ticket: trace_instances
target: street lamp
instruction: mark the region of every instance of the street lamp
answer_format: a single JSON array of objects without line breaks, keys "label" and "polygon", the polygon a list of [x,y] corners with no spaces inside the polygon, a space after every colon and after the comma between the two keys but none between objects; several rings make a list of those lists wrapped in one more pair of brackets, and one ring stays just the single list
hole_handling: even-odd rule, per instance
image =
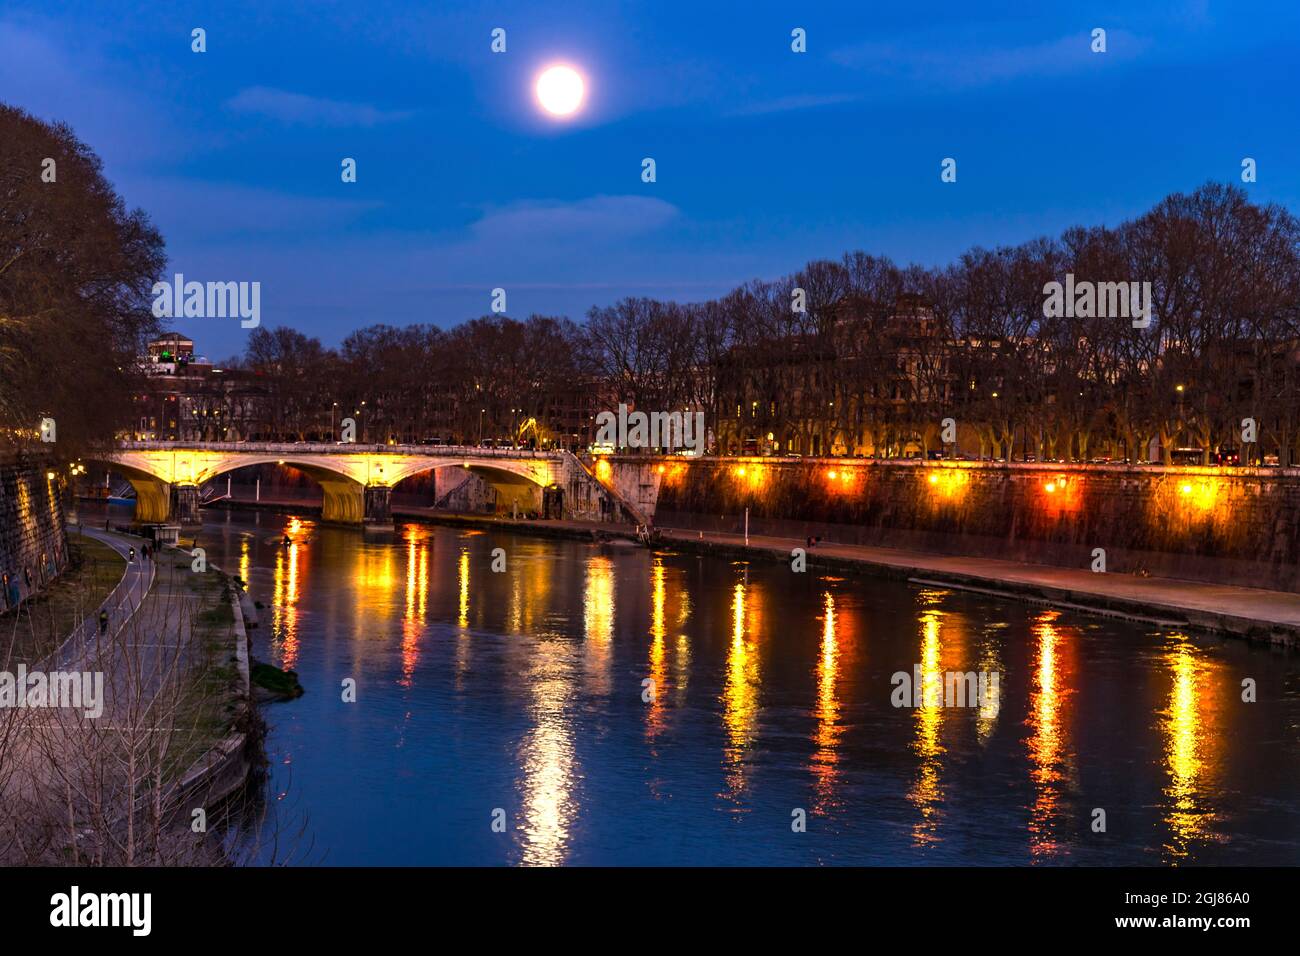
[{"label": "street lamp", "polygon": [[336,440],[337,431],[335,422],[337,414],[338,402],[333,402],[331,412],[331,441]]},{"label": "street lamp", "polygon": [[1175,440],[1175,446],[1180,448],[1182,440],[1182,430],[1184,422],[1183,399],[1184,385],[1180,383],[1174,387],[1178,396],[1178,431]]},{"label": "street lamp", "polygon": [[481,447],[483,438],[483,424],[485,412],[485,408],[482,408],[480,412],[479,444]]}]

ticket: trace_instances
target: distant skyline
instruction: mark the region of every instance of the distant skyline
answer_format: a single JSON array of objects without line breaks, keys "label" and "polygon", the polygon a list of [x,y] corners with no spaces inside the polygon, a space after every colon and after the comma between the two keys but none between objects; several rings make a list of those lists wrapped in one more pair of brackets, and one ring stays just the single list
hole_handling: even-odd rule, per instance
[{"label": "distant skyline", "polygon": [[[1258,161],[1258,183],[1243,185],[1252,199],[1300,209],[1295,42],[1300,14],[1295,4],[1165,3],[937,3],[900,9],[765,2],[723,9],[700,4],[466,3],[420,6],[397,3],[176,3],[161,11],[141,4],[64,3],[54,16],[48,4],[16,0],[0,11],[0,100],[70,126],[104,161],[107,176],[130,206],[146,209],[166,238],[170,270],[194,279],[261,282],[263,326],[289,325],[334,347],[353,328],[376,323],[452,325],[489,312],[491,289],[506,288],[510,315],[557,314],[580,320],[588,308],[636,294],[694,302],[855,249],[927,265],[944,264],[970,247],[1016,243],[1075,225],[1114,224],[1144,211],[1164,196],[1214,181],[1239,183],[1242,158]],[[532,81],[543,65],[572,62],[587,78],[588,104],[572,121],[544,118],[534,103]],[[249,333],[233,319],[169,321],[217,361],[242,351]],[[957,183],[939,181],[944,157],[958,160]],[[342,158],[356,158],[358,182],[340,181]],[[1107,53],[1090,52],[1090,31],[1107,30]],[[191,29],[206,29],[207,53],[191,53]],[[491,53],[491,30],[506,29],[507,53]],[[807,31],[807,53],[792,53],[790,31]],[[657,183],[640,181],[644,157],[656,159]]]}]

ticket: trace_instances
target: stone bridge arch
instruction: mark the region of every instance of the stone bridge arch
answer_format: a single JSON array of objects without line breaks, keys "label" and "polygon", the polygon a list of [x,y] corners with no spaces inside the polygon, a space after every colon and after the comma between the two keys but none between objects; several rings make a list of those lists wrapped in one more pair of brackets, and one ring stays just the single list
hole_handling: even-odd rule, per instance
[{"label": "stone bridge arch", "polygon": [[564,477],[563,469],[546,460],[508,460],[467,457],[463,459],[405,462],[394,471],[394,488],[403,480],[432,472],[463,472],[480,480],[493,490],[499,510],[522,513],[545,510],[545,489],[559,486]]},{"label": "stone bridge arch", "polygon": [[141,467],[129,462],[120,461],[111,456],[101,456],[97,458],[86,458],[87,461],[108,466],[119,472],[129,481],[136,493],[136,508],[135,517],[137,521],[148,523],[161,523],[167,521],[171,510],[171,484],[146,467]]},{"label": "stone bridge arch", "polygon": [[274,445],[252,446],[217,443],[194,445],[153,442],[124,443],[117,452],[102,459],[129,479],[137,493],[136,521],[147,523],[174,521],[199,523],[199,487],[235,469],[264,464],[285,464],[302,470],[321,485],[324,495],[322,519],[341,523],[387,525],[391,523],[390,498],[391,488],[404,479],[434,469],[456,467],[466,468],[495,488],[501,501],[531,502],[538,494],[532,489],[558,485],[567,477],[563,456],[522,453],[518,455],[475,454],[473,450],[406,450],[396,447]]},{"label": "stone bridge arch", "polygon": [[287,464],[302,470],[321,485],[324,497],[322,519],[358,524],[365,520],[364,473],[341,458],[336,461],[320,461],[318,456],[277,453],[211,454],[198,449],[179,449],[175,451],[124,451],[103,458],[103,462],[121,472],[133,486],[137,497],[135,520],[142,523],[161,523],[166,522],[201,523],[199,489],[203,484],[231,471],[261,464]]}]

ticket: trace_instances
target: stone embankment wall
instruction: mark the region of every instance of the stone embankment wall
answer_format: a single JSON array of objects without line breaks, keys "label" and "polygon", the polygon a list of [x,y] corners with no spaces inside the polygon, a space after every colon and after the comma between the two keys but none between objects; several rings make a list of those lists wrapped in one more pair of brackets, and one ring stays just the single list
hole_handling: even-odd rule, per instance
[{"label": "stone embankment wall", "polygon": [[1300,590],[1300,469],[1122,466],[755,458],[680,460],[628,457],[612,459],[606,481],[653,510],[656,526],[740,532],[748,509],[750,535],[822,536],[824,540],[1087,568],[1096,560],[1095,549],[1103,549],[1107,572],[1138,573],[1287,590]]},{"label": "stone embankment wall", "polygon": [[[181,777],[172,798],[172,807],[189,817],[194,809],[201,808],[207,812],[221,803],[245,785],[253,768],[254,757],[250,752],[248,728],[250,724],[249,714],[253,707],[250,678],[249,640],[242,608],[241,589],[227,576],[229,591],[225,599],[229,602],[232,618],[230,655],[235,666],[237,676],[231,687],[232,730],[194,763]],[[189,553],[181,549],[170,548],[164,553],[188,559]],[[211,569],[219,571],[214,564]]]},{"label": "stone embankment wall", "polygon": [[50,462],[35,456],[0,453],[0,612],[13,608],[43,588],[67,567],[68,548],[63,507],[56,480],[47,477],[52,467]]}]

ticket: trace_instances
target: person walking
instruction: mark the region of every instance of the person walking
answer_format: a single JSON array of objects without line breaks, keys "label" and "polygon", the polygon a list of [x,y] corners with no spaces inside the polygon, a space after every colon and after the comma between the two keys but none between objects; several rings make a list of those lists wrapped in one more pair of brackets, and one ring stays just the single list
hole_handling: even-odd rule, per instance
[{"label": "person walking", "polygon": [[98,622],[99,626],[99,633],[102,635],[106,633],[107,628],[109,621],[109,615],[106,609],[101,609]]}]

